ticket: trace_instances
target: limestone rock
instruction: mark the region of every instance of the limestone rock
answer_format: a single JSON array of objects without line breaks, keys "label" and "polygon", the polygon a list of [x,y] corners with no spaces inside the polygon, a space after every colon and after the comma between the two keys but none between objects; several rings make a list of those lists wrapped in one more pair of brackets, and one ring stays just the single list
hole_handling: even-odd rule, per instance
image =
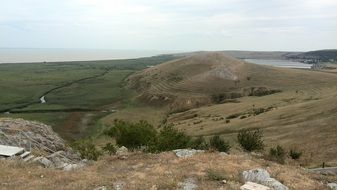
[{"label": "limestone rock", "polygon": [[[39,155],[33,155],[35,156],[39,156],[32,160],[38,163],[45,167],[53,167],[57,168],[62,169],[68,166],[67,168],[74,168],[81,164],[82,167],[80,155],[70,148],[71,147],[66,146],[64,140],[55,133],[50,126],[37,122],[27,121],[22,119],[0,118],[0,144],[4,145],[15,146],[19,146],[29,151],[34,151],[39,153]],[[69,164],[73,164],[69,166]]]},{"label": "limestone rock", "polygon": [[197,153],[201,153],[205,152],[203,150],[187,149],[176,149],[178,150],[173,150],[173,151],[176,155],[177,157],[184,158],[190,157],[196,154]]},{"label": "limestone rock", "polygon": [[219,152],[220,156],[225,157],[229,155],[228,153],[224,152],[220,152],[220,154]]},{"label": "limestone rock", "polygon": [[124,188],[124,183],[122,182],[116,182],[114,185],[114,190],[123,190]]},{"label": "limestone rock", "polygon": [[128,154],[128,150],[125,146],[121,146],[123,147],[118,148],[116,152],[116,155],[119,156],[124,156]]},{"label": "limestone rock", "polygon": [[107,190],[107,187],[103,186],[99,187],[98,187],[93,190]]},{"label": "limestone rock", "polygon": [[270,177],[269,173],[266,170],[259,168],[257,169],[246,171],[243,172],[243,178],[245,182],[253,182],[261,184],[272,188],[275,190],[288,190],[288,187],[285,186],[281,183],[275,179]]},{"label": "limestone rock", "polygon": [[337,183],[328,183],[327,186],[332,190],[337,190]]},{"label": "limestone rock", "polygon": [[255,183],[251,182],[247,182],[242,186],[241,185],[240,190],[271,190],[269,187]]},{"label": "limestone rock", "polygon": [[38,157],[33,160],[33,161],[37,162],[42,165],[42,166],[47,168],[52,167],[53,167],[53,163],[51,161],[44,157]]},{"label": "limestone rock", "polygon": [[196,183],[196,180],[192,178],[189,178],[187,179],[183,182],[178,184],[178,188],[179,186],[178,190],[194,190],[198,189],[198,187]]}]

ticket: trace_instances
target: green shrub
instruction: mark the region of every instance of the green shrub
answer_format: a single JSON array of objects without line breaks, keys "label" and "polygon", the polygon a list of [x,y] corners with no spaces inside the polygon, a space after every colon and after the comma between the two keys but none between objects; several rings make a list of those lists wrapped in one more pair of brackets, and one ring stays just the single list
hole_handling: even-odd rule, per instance
[{"label": "green shrub", "polygon": [[98,150],[96,148],[91,139],[82,139],[77,141],[72,144],[72,147],[79,152],[82,159],[95,160],[97,160],[102,153]]},{"label": "green shrub", "polygon": [[212,170],[207,170],[206,174],[208,179],[208,180],[217,181],[222,181],[226,179],[225,176],[223,176],[221,172],[219,172]]},{"label": "green shrub", "polygon": [[108,153],[109,155],[116,154],[116,150],[117,151],[115,146],[111,143],[107,143],[102,149]]},{"label": "green shrub", "polygon": [[238,134],[237,139],[238,137],[238,141],[242,148],[249,152],[257,150],[263,150],[264,148],[263,134],[261,130],[258,129],[254,130],[250,130],[244,129],[246,130],[241,130]]},{"label": "green shrub", "polygon": [[156,137],[157,133],[153,126],[148,123],[149,122],[144,121],[140,121],[137,123],[131,123],[120,120],[115,120],[113,126],[108,130],[104,133],[107,135],[115,138],[117,145],[122,146],[124,146],[130,149],[135,149],[139,148],[143,146],[149,146],[153,144],[156,140]]},{"label": "green shrub", "polygon": [[190,144],[191,138],[183,133],[175,129],[171,126],[165,126],[160,132],[157,139],[156,143],[153,145],[152,150],[153,151],[158,151],[160,152],[164,151],[168,151],[177,149],[188,148]]},{"label": "green shrub", "polygon": [[210,140],[210,147],[217,150],[221,152],[228,152],[230,150],[231,146],[230,147],[229,142],[225,141],[222,139],[217,135],[215,136],[213,136]]},{"label": "green shrub", "polygon": [[270,159],[279,163],[284,164],[285,160],[286,154],[285,150],[279,145],[278,144],[275,148],[271,148],[269,152],[269,157]]},{"label": "green shrub", "polygon": [[302,156],[302,152],[299,152],[295,150],[291,149],[289,153],[290,158],[295,159],[293,160],[297,160]]},{"label": "green shrub", "polygon": [[190,143],[190,148],[200,150],[207,150],[209,149],[209,145],[205,139],[204,137],[198,137],[196,138],[191,140]]}]

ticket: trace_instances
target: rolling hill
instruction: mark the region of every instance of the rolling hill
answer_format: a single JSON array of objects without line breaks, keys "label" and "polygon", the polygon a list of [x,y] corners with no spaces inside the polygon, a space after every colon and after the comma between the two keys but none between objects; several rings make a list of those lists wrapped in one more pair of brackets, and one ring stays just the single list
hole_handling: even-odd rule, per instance
[{"label": "rolling hill", "polygon": [[315,166],[325,162],[333,165],[337,164],[337,160],[335,156],[337,139],[337,127],[336,123],[337,111],[337,88],[335,84],[337,74],[306,70],[280,68],[251,64],[231,57],[222,52],[203,52],[197,54],[158,65],[133,74],[127,79],[128,86],[138,91],[138,100],[148,105],[154,105],[168,111],[165,121],[193,136],[210,136],[219,134],[234,143],[238,130],[246,128],[262,128],[265,134],[265,141],[269,147],[280,144],[287,148],[299,149],[304,152],[303,165]]},{"label": "rolling hill", "polygon": [[[179,109],[198,107],[216,102],[218,103],[225,100],[247,96],[261,96],[291,89],[295,89],[299,86],[311,85],[312,83],[324,86],[325,78],[321,78],[321,73],[307,71],[286,69],[257,65],[242,61],[229,56],[221,52],[204,52],[190,56],[158,65],[133,74],[127,79],[129,87],[136,89],[140,93],[139,97],[141,100],[154,105],[165,105],[170,104],[172,108]],[[333,80],[336,76],[325,75]]]}]

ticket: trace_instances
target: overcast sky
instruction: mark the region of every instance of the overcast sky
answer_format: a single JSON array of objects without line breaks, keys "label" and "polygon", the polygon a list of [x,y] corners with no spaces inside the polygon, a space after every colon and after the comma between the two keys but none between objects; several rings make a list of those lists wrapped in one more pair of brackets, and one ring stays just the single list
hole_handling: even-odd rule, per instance
[{"label": "overcast sky", "polygon": [[231,49],[246,50],[308,50],[337,48],[337,0],[1,0],[0,11],[0,47],[21,48],[81,48],[104,49],[174,50],[227,50]]}]

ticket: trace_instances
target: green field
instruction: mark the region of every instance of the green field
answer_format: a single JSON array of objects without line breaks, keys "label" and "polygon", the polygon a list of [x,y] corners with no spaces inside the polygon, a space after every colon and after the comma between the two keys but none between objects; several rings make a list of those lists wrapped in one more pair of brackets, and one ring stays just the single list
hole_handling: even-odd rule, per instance
[{"label": "green field", "polygon": [[[20,117],[25,119],[36,120],[52,125],[55,131],[59,132],[64,138],[71,139],[76,137],[80,134],[87,134],[83,131],[93,131],[86,125],[95,125],[95,121],[91,121],[92,119],[97,120],[99,116],[103,116],[110,112],[117,105],[132,104],[131,98],[134,93],[130,90],[124,88],[124,79],[134,72],[145,68],[150,65],[156,65],[177,58],[176,56],[166,55],[145,58],[122,60],[98,61],[67,62],[47,63],[0,64],[0,117]],[[41,104],[39,99],[44,95],[47,103]]]}]

